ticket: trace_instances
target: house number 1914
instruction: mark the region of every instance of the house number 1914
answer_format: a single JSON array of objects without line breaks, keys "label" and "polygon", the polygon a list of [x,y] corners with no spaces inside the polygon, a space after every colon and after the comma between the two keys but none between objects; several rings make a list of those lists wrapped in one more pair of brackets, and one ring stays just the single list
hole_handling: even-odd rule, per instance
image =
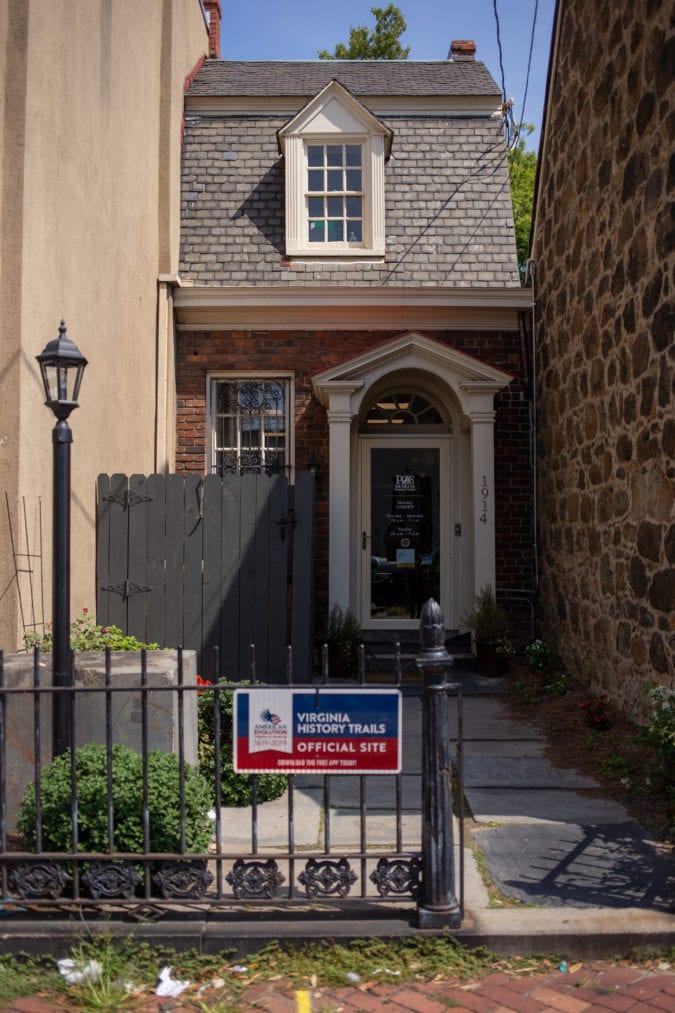
[{"label": "house number 1914", "polygon": [[487,523],[487,503],[489,492],[486,481],[486,477],[485,474],[482,478],[482,486],[480,491],[481,499],[481,512],[479,518],[480,523],[485,524]]}]

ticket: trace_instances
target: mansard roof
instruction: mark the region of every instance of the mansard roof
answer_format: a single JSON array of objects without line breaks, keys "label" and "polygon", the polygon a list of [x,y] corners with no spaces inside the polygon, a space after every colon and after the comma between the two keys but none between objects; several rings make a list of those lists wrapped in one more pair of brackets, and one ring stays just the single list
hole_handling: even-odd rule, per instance
[{"label": "mansard roof", "polygon": [[[505,145],[498,118],[499,90],[483,65],[472,60],[415,63],[411,61],[206,62],[188,93],[183,154],[180,274],[185,285],[232,287],[267,286],[294,287],[357,286],[370,288],[493,286],[507,288],[519,285]],[[335,79],[395,137],[384,171],[386,256],[382,258],[286,258],[283,159],[280,155],[277,137],[288,121]]]}]

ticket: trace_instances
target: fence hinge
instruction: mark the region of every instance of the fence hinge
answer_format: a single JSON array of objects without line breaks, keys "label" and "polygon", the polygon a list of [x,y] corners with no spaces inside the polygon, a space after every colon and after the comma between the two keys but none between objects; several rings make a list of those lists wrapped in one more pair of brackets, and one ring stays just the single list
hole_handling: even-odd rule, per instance
[{"label": "fence hinge", "polygon": [[292,508],[288,508],[288,517],[285,513],[275,524],[280,527],[281,540],[285,540],[287,529],[290,525],[291,531],[296,527],[296,521],[295,512]]},{"label": "fence hinge", "polygon": [[119,594],[125,601],[137,593],[148,592],[152,590],[154,586],[141,584],[127,578],[123,581],[115,585],[102,586],[102,590]]},{"label": "fence hinge", "polygon": [[137,493],[127,488],[123,494],[110,494],[103,497],[104,500],[119,503],[125,510],[139,503],[152,501],[155,497],[151,495]]}]

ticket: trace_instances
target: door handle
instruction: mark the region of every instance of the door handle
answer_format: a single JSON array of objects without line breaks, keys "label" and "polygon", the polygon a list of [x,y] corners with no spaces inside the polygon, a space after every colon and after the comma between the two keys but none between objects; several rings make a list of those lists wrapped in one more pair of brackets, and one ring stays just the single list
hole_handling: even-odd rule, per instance
[{"label": "door handle", "polygon": [[367,546],[367,541],[372,537],[367,534],[365,530],[362,533],[362,546],[363,550],[366,550]]}]

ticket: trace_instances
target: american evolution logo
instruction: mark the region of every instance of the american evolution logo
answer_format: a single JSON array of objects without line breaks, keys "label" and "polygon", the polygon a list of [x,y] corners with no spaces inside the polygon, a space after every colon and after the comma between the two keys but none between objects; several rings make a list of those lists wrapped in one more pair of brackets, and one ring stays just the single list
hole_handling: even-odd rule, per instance
[{"label": "american evolution logo", "polygon": [[397,773],[401,768],[401,696],[399,690],[332,690],[316,692],[303,690],[257,688],[236,690],[234,696],[233,750],[235,771],[258,773],[266,772]]}]

